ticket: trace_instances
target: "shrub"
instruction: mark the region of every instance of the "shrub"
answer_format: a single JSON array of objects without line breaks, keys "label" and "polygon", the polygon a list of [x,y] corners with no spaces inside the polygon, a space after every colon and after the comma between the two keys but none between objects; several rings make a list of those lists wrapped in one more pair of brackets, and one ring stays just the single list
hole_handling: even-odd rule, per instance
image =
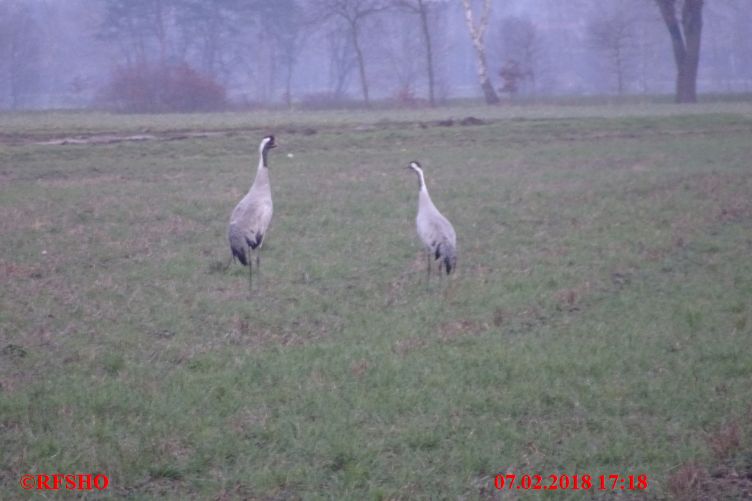
[{"label": "shrub", "polygon": [[223,109],[226,105],[226,90],[211,78],[201,74],[186,64],[172,66],[156,67],[145,64],[132,66],[118,67],[113,71],[110,81],[103,91],[100,98],[104,105],[121,112],[139,112],[148,113],[214,111]]},{"label": "shrub", "polygon": [[396,103],[401,106],[414,107],[420,104],[418,99],[415,95],[412,89],[409,85],[403,85],[396,91],[393,98]]}]

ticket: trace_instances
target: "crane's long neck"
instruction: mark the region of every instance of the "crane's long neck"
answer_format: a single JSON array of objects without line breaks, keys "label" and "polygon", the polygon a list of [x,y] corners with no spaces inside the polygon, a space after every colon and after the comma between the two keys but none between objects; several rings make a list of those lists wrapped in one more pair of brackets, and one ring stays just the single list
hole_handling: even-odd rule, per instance
[{"label": "crane's long neck", "polygon": [[419,206],[429,206],[433,205],[425,183],[424,175],[421,169],[414,169],[418,177],[419,187]]},{"label": "crane's long neck", "polygon": [[416,174],[418,178],[419,188],[420,192],[426,192],[427,194],[427,189],[425,183],[424,176],[422,170],[418,168],[413,168],[413,169]]},{"label": "crane's long neck", "polygon": [[434,206],[430,196],[427,190],[424,185],[422,189],[420,190],[419,195],[419,207],[428,208]]},{"label": "crane's long neck", "polygon": [[267,150],[262,149],[259,156],[259,161],[255,178],[253,182],[253,187],[259,187],[265,185],[269,185],[269,171],[267,161]]}]

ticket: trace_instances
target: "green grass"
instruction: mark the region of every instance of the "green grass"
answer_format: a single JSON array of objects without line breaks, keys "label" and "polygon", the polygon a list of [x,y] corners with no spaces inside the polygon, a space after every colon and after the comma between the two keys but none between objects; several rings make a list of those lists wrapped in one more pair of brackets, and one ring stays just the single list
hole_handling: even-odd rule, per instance
[{"label": "green grass", "polygon": [[[752,395],[752,163],[750,103],[694,106],[453,108],[441,110],[141,116],[71,113],[4,115],[0,130],[0,280],[0,480],[4,498],[27,498],[17,484],[23,473],[103,472],[110,477],[110,496],[139,498],[474,499],[494,496],[493,477],[497,472],[649,475],[649,498],[668,497],[670,476],[684,463],[717,461],[707,443],[714,432],[733,420],[745,420]],[[262,284],[249,295],[245,270],[236,265],[223,272],[229,253],[225,235],[228,215],[253,178],[258,140],[267,131],[276,132],[281,145],[270,157],[276,216],[264,247]],[[424,263],[414,231],[416,181],[405,165],[414,158],[423,163],[434,202],[457,228],[460,256],[457,276],[426,291]],[[202,130],[220,132],[209,137],[105,144],[45,145],[36,142],[75,136]],[[434,121],[473,115],[485,125],[442,127]],[[571,490],[555,497],[582,497]]]}]

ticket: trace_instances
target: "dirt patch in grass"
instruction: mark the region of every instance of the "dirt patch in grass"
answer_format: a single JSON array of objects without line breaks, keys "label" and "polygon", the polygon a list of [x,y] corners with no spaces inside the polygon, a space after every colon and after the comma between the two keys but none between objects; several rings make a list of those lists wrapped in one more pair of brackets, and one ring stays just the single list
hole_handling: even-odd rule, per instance
[{"label": "dirt patch in grass", "polygon": [[669,476],[667,483],[668,492],[676,499],[698,501],[736,499],[752,499],[752,452],[747,452],[745,461],[731,460],[709,467],[694,462],[686,463]]},{"label": "dirt patch in grass", "polygon": [[153,141],[157,140],[166,141],[170,141],[202,138],[217,137],[229,135],[229,132],[215,131],[198,131],[194,132],[176,132],[156,134],[136,134],[128,135],[106,134],[82,135],[70,137],[49,139],[44,141],[35,141],[34,144],[55,146],[74,145],[111,144],[126,142],[132,142]]},{"label": "dirt patch in grass", "polygon": [[464,337],[482,334],[489,329],[488,323],[469,319],[464,319],[460,320],[455,320],[443,323],[438,327],[439,339],[443,342],[449,342]]},{"label": "dirt patch in grass", "polygon": [[564,131],[548,132],[556,137],[556,139],[566,141],[587,141],[611,139],[641,139],[647,137],[653,138],[660,137],[704,136],[708,135],[712,136],[722,134],[747,133],[752,132],[749,127],[728,127],[726,128],[700,129],[668,129],[654,130],[646,129],[642,131],[597,131],[589,132],[580,130],[575,133]]},{"label": "dirt patch in grass", "polygon": [[[569,287],[558,290],[553,295],[553,299],[556,305],[557,310],[562,311],[573,312],[579,310],[584,300],[593,293],[593,286],[589,280],[581,283],[573,287]],[[615,274],[612,273],[612,279]]]},{"label": "dirt patch in grass", "polygon": [[752,418],[752,408],[750,408],[744,421],[734,420],[725,424],[707,436],[706,443],[713,460],[707,464],[696,461],[687,461],[667,476],[667,489],[676,499],[703,500],[752,499]]},{"label": "dirt patch in grass", "polygon": [[0,261],[0,278],[11,280],[29,278],[41,278],[41,272],[37,267],[6,261]]},{"label": "dirt patch in grass", "polygon": [[[246,126],[205,130],[200,128],[194,129],[154,130],[150,127],[136,128],[129,132],[115,132],[109,131],[85,132],[65,136],[42,130],[17,133],[13,132],[0,133],[0,144],[9,145],[21,145],[32,144],[54,146],[87,145],[101,145],[128,142],[165,141],[221,137],[243,134],[263,132],[281,133],[293,135],[312,136],[323,130],[342,132],[426,128],[441,127],[476,127],[497,124],[504,120],[467,116],[461,119],[449,118],[427,122],[418,120],[396,121],[381,121],[376,123],[320,125],[316,128],[307,126],[289,126],[270,131],[268,127]],[[752,132],[752,128],[741,125],[712,128],[714,129],[670,128],[635,130],[603,130],[599,127],[571,130],[557,126],[559,120],[549,120],[550,124],[545,131],[547,135],[561,141],[588,141],[608,139],[637,139],[664,136],[676,137],[694,135],[744,134]],[[531,132],[524,128],[520,130],[515,129],[514,137],[506,138],[511,142],[529,142],[519,134],[527,135]]]},{"label": "dirt patch in grass", "polygon": [[108,184],[126,181],[126,178],[120,175],[101,175],[99,176],[91,176],[68,178],[69,177],[49,178],[43,178],[37,179],[37,183],[45,187],[58,188],[81,187],[91,187],[103,184]]},{"label": "dirt patch in grass", "polygon": [[272,415],[271,411],[265,406],[253,409],[249,408],[244,408],[239,411],[228,419],[228,426],[232,429],[239,435],[244,436],[259,428],[264,429]]},{"label": "dirt patch in grass", "polygon": [[412,337],[399,340],[394,343],[392,347],[393,352],[403,356],[417,349],[420,349],[424,347],[428,344],[427,340],[421,337]]},{"label": "dirt patch in grass", "polygon": [[242,346],[250,348],[261,348],[271,345],[278,345],[287,347],[302,346],[322,339],[328,336],[330,328],[318,321],[302,324],[298,321],[293,321],[284,329],[273,329],[269,327],[256,325],[247,317],[236,315],[232,321],[232,328],[224,335],[223,340],[227,343],[234,346]]},{"label": "dirt patch in grass", "polygon": [[[63,137],[46,132],[14,133],[0,133],[0,144],[11,145],[21,145],[32,144],[50,146],[90,145],[104,145],[128,142],[166,141],[175,141],[193,139],[224,137],[247,133],[257,133],[261,128],[241,128],[239,129],[195,130],[171,130],[155,132],[149,131],[133,133],[97,132],[84,132]],[[293,134],[311,135],[316,133],[315,129],[309,128],[295,129],[297,128],[286,129],[284,133]]]}]

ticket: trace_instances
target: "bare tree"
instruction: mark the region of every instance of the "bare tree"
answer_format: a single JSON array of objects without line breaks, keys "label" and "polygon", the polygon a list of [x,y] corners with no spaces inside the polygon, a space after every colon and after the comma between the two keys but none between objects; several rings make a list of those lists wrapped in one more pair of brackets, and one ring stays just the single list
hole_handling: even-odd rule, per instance
[{"label": "bare tree", "polygon": [[[431,3],[427,0],[393,0],[397,7],[408,11],[419,16],[421,29],[425,50],[427,76],[428,82],[429,100],[430,106],[435,106],[435,77],[434,54],[429,18],[432,10]],[[437,3],[433,2],[434,6]]]},{"label": "bare tree", "polygon": [[380,48],[379,71],[374,81],[389,89],[393,98],[401,104],[418,104],[418,97],[415,92],[417,83],[425,73],[425,67],[423,57],[424,44],[420,31],[415,29],[415,20],[408,13],[402,13],[406,15],[385,16],[380,20],[379,29],[383,36],[379,42]]},{"label": "bare tree", "polygon": [[258,11],[264,37],[273,42],[273,57],[279,59],[284,68],[284,99],[289,108],[292,103],[292,80],[295,67],[305,39],[308,34],[308,27],[305,23],[302,9],[300,3],[295,0],[277,0],[273,2],[258,2]]},{"label": "bare tree", "polygon": [[230,0],[182,0],[174,2],[176,6],[176,22],[184,43],[188,48],[195,47],[200,61],[200,68],[208,75],[218,76],[220,67],[224,66],[223,61],[228,41],[236,36],[242,24],[245,29],[251,20],[250,16],[241,17],[238,2]]},{"label": "bare tree", "polygon": [[366,21],[374,15],[386,10],[389,6],[386,0],[318,0],[316,7],[319,16],[324,20],[333,17],[339,18],[343,23],[352,42],[352,46],[355,52],[359,73],[363,98],[366,106],[370,106],[369,87],[364,50],[362,45],[361,36]]},{"label": "bare tree", "polygon": [[[519,83],[527,79],[530,83],[530,87],[535,88],[538,61],[540,50],[540,42],[535,24],[529,19],[515,16],[511,16],[503,19],[499,26],[498,35],[499,51],[505,62],[504,67],[500,70]],[[512,83],[509,88],[515,87]]]},{"label": "bare tree", "polygon": [[615,78],[618,95],[624,94],[626,80],[633,53],[635,43],[634,26],[634,19],[627,10],[619,10],[600,16],[590,21],[588,28],[588,38],[591,46],[603,54]]},{"label": "bare tree", "polygon": [[327,52],[329,60],[329,86],[334,98],[338,100],[343,98],[349,83],[351,75],[357,64],[356,58],[352,44],[344,29],[337,22],[325,36]]},{"label": "bare tree", "polygon": [[467,27],[475,49],[478,68],[478,77],[487,104],[497,104],[499,99],[489,78],[487,69],[486,50],[484,38],[489,22],[491,7],[491,0],[483,0],[483,9],[478,24],[475,24],[471,0],[462,0]]},{"label": "bare tree", "polygon": [[[697,101],[696,85],[700,54],[702,27],[702,12],[704,0],[655,0],[659,8],[660,12],[671,38],[675,62],[677,70],[675,102],[680,103],[693,103]],[[681,3],[681,24],[677,17],[677,3]]]},{"label": "bare tree", "polygon": [[120,43],[127,61],[131,65],[148,63],[152,45],[156,42],[160,65],[164,65],[167,58],[168,46],[168,28],[167,17],[170,6],[167,0],[100,0],[104,4],[105,12],[99,36],[103,39],[116,41]]}]

